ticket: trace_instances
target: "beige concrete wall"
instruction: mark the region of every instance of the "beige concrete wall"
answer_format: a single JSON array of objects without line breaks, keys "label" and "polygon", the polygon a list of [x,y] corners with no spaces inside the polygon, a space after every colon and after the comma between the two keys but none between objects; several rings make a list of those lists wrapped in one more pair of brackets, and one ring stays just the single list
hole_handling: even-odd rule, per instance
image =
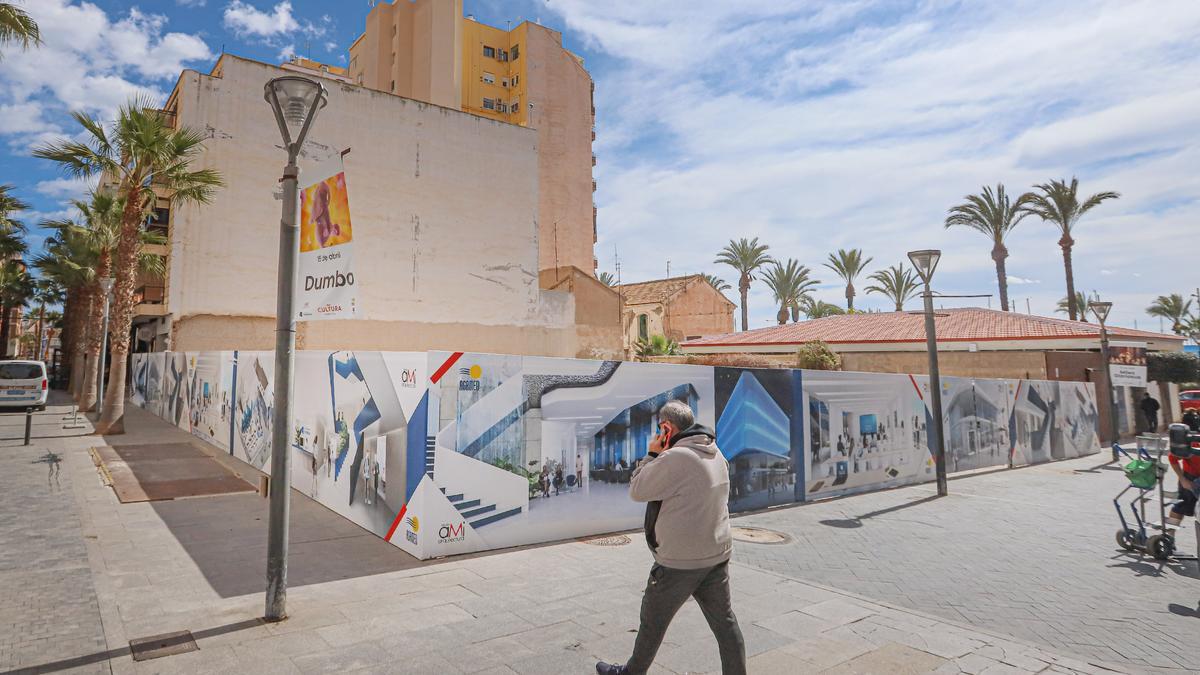
[{"label": "beige concrete wall", "polygon": [[580,62],[562,47],[560,33],[535,24],[527,24],[522,59],[528,59],[525,69],[526,107],[530,116],[528,125],[538,131],[540,201],[538,212],[540,244],[539,269],[545,269],[570,265],[589,272],[595,271],[594,247],[592,171],[592,80]]},{"label": "beige concrete wall", "polygon": [[[939,372],[945,376],[997,378],[1047,379],[1044,352],[1018,352],[939,352]],[[928,355],[924,352],[852,352],[839,354],[843,361],[843,370],[852,371],[928,374]]]},{"label": "beige concrete wall", "polygon": [[659,334],[666,334],[665,323],[666,309],[662,303],[656,303],[628,304],[624,305],[623,314],[623,334],[626,348],[631,349],[640,338],[639,321],[639,316],[644,314],[647,318],[647,337]]},{"label": "beige concrete wall", "polygon": [[624,355],[618,314],[619,308],[619,296],[614,289],[605,285],[586,272],[573,267],[540,271],[540,282],[541,288],[567,292],[573,297],[575,310],[574,319],[578,341],[576,356],[582,358],[615,359]]},{"label": "beige concrete wall", "polygon": [[667,336],[679,342],[701,336],[729,333],[734,332],[734,306],[717,291],[705,282],[698,282],[690,285],[683,291],[672,298],[666,310],[665,325]]},{"label": "beige concrete wall", "polygon": [[[316,122],[301,158],[302,182],[316,177],[302,173],[346,147],[352,151],[345,159],[355,244],[356,279],[364,318],[382,325],[409,326],[408,347],[395,338],[373,344],[373,348],[450,348],[452,329],[422,337],[415,326],[440,323],[476,334],[461,339],[489,345],[483,326],[540,328],[553,333],[570,329],[575,311],[571,295],[543,292],[538,285],[536,135],[534,131],[354,86],[329,83],[329,103]],[[172,218],[169,305],[176,321],[195,316],[267,317],[274,314],[280,204],[273,196],[285,157],[273,117],[261,97],[264,83],[284,70],[227,56],[222,58],[220,79],[185,71],[177,97],[179,122],[209,134],[199,165],[220,170],[227,182],[208,206],[179,208]],[[346,343],[362,344],[365,322],[323,322],[319,333],[343,331]],[[574,356],[574,346],[556,338],[532,341],[540,353]],[[204,348],[247,348],[239,342]],[[513,351],[496,343],[484,351]]]}]

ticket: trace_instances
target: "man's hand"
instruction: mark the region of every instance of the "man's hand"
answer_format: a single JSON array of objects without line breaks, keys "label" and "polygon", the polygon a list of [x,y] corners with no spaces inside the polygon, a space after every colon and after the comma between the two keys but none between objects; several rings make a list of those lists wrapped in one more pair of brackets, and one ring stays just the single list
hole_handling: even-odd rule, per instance
[{"label": "man's hand", "polygon": [[651,440],[649,444],[648,453],[658,455],[665,449],[666,440],[663,436],[656,434]]},{"label": "man's hand", "polygon": [[1180,475],[1179,482],[1181,489],[1191,491],[1193,488],[1193,482],[1181,476]]}]

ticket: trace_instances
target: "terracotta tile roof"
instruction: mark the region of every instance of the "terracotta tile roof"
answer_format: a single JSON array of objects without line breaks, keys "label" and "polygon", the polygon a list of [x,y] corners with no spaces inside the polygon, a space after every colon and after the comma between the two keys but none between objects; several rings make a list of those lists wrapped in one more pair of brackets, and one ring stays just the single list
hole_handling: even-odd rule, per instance
[{"label": "terracotta tile roof", "polygon": [[686,276],[619,285],[615,287],[621,294],[625,304],[640,304],[665,301],[697,280],[703,280],[702,275],[696,274]]},{"label": "terracotta tile roof", "polygon": [[[919,311],[841,315],[749,331],[709,336],[687,342],[683,346],[797,344],[812,340],[822,340],[828,343],[924,342],[924,316]],[[937,309],[935,320],[938,341],[970,341],[1086,338],[1099,336],[1099,324],[980,308]],[[1110,326],[1109,333],[1115,339],[1184,340],[1179,336]]]}]

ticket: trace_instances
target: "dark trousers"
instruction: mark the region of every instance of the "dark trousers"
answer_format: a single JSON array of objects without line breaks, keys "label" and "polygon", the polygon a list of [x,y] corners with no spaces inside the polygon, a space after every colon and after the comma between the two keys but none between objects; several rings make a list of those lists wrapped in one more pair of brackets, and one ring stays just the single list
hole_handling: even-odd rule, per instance
[{"label": "dark trousers", "polygon": [[652,567],[641,606],[640,623],[632,656],[626,666],[633,675],[642,675],[648,671],[660,646],[671,620],[689,597],[695,598],[717,640],[723,675],[744,675],[746,671],[746,659],[743,637],[732,609],[728,567],[728,561],[713,567],[693,570],[672,569],[656,564]]}]

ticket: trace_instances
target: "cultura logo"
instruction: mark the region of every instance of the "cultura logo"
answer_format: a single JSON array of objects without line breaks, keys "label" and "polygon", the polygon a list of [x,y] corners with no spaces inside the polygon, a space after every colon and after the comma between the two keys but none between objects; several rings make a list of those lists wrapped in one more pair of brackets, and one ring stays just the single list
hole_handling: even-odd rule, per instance
[{"label": "cultura logo", "polygon": [[439,544],[452,543],[465,541],[465,522],[460,522],[456,524],[450,523],[443,523],[438,532]]},{"label": "cultura logo", "polygon": [[418,538],[417,533],[419,532],[420,524],[417,516],[411,516],[405,519],[409,530],[406,533],[406,537],[412,544],[416,545],[418,542]]}]

